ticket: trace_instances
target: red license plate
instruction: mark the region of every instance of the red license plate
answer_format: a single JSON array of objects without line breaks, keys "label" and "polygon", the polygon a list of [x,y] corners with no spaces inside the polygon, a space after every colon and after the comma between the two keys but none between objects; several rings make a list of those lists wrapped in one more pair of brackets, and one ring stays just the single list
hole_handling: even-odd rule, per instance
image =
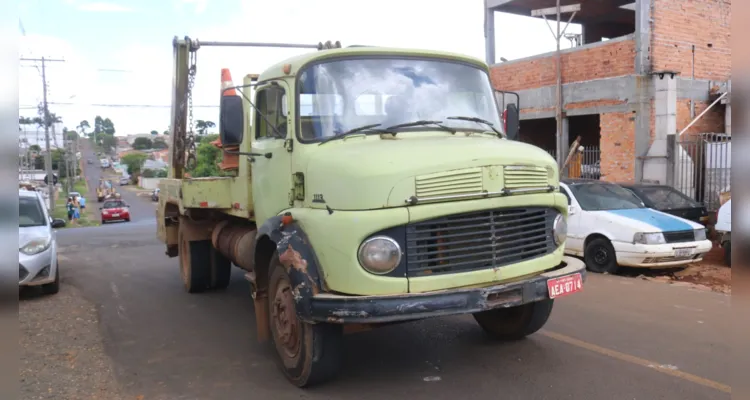
[{"label": "red license plate", "polygon": [[571,275],[550,279],[547,282],[549,297],[554,298],[563,296],[581,291],[583,285],[581,273],[577,273]]}]

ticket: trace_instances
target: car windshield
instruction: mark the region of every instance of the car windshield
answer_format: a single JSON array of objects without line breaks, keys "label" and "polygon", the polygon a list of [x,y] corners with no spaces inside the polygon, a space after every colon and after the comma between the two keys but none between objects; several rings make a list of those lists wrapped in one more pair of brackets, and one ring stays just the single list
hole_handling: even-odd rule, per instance
[{"label": "car windshield", "polygon": [[682,209],[702,207],[697,202],[681,193],[675,189],[670,187],[657,186],[655,187],[642,187],[637,189],[649,202],[653,203],[654,207],[660,210]]},{"label": "car windshield", "polygon": [[645,206],[637,196],[628,190],[618,185],[601,182],[596,183],[570,184],[569,188],[583,210],[596,211],[645,208]]},{"label": "car windshield", "polygon": [[120,208],[125,206],[123,201],[108,201],[103,204],[103,208],[107,209],[114,208]]},{"label": "car windshield", "polygon": [[19,227],[24,227],[45,226],[47,223],[42,207],[38,198],[34,197],[19,197]]},{"label": "car windshield", "polygon": [[356,58],[319,63],[305,69],[299,75],[299,102],[300,138],[304,141],[315,141],[373,124],[382,129],[395,125],[420,121],[436,121],[452,129],[437,129],[435,124],[419,124],[397,130],[435,130],[451,134],[451,130],[482,132],[492,132],[491,128],[484,123],[448,118],[453,117],[477,118],[489,122],[497,129],[502,129],[498,111],[488,74],[477,66],[448,60],[407,58]]}]

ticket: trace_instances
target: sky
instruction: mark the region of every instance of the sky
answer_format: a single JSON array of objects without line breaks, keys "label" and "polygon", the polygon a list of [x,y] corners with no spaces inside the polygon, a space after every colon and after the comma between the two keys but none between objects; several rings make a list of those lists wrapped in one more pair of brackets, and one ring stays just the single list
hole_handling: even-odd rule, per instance
[{"label": "sky", "polygon": [[[113,120],[117,136],[167,130],[169,125],[172,77],[172,40],[175,35],[207,41],[240,41],[315,44],[325,40],[340,41],[344,47],[353,44],[433,49],[462,53],[484,60],[483,1],[380,0],[376,2],[344,0],[288,0],[281,2],[253,0],[42,0],[20,0],[20,57],[31,58],[45,57],[66,60],[46,64],[49,108],[64,120],[55,130],[74,129],[83,119],[92,124],[96,115]],[[196,79],[194,90],[194,119],[217,121],[220,90],[220,68],[230,68],[237,85],[245,74],[259,73],[272,64],[308,50],[252,48],[205,48],[198,50]],[[511,60],[555,50],[554,37],[543,20],[507,14],[495,13],[496,57]],[[34,117],[43,92],[39,63],[20,60],[19,100],[21,116]],[[30,143],[36,140],[36,128],[28,128],[26,135]],[[580,26],[571,25],[567,33],[580,33]],[[567,40],[563,39],[562,48],[570,47]]]}]

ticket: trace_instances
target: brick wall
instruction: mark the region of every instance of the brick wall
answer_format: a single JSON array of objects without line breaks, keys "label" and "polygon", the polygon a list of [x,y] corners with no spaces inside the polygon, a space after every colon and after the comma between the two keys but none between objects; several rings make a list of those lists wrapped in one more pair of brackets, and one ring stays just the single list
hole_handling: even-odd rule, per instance
[{"label": "brick wall", "polygon": [[652,53],[653,70],[671,70],[680,72],[685,78],[692,75],[692,45],[695,45],[695,75],[697,79],[708,79],[723,80],[728,79],[731,73],[730,27],[731,7],[731,0],[653,0]]},{"label": "brick wall", "polygon": [[[634,74],[635,40],[618,40],[610,42],[605,42],[588,48],[584,47],[562,53],[562,79],[563,83],[575,82]],[[556,57],[552,52],[548,57],[535,58],[504,63],[492,67],[491,74],[493,85],[500,90],[518,90],[548,86],[556,84]]]},{"label": "brick wall", "polygon": [[[716,105],[684,133],[682,137],[689,137],[701,133],[724,133],[725,129],[725,110],[723,105]],[[692,119],[690,116],[690,101],[686,99],[677,99],[677,120],[676,124],[678,132],[685,128]],[[695,110],[694,115],[697,116],[707,108],[710,102],[704,102],[694,101]]]},{"label": "brick wall", "polygon": [[616,113],[601,113],[600,118],[601,180],[615,182],[633,182],[635,178],[635,113],[629,112],[620,112]]}]

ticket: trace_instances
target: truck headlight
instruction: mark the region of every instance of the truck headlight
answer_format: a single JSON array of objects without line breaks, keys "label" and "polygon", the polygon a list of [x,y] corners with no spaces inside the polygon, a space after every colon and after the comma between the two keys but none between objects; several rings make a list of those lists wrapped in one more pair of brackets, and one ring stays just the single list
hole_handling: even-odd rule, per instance
[{"label": "truck headlight", "polygon": [[706,233],[706,229],[702,228],[700,229],[696,229],[694,235],[694,240],[697,241],[701,241],[706,240],[707,236]]},{"label": "truck headlight", "polygon": [[645,233],[639,232],[634,235],[633,243],[652,245],[655,244],[665,244],[666,242],[663,234],[659,232],[660,233]]},{"label": "truck headlight", "polygon": [[562,214],[558,214],[555,218],[553,225],[553,231],[552,231],[555,244],[558,246],[562,245],[565,241],[567,236],[567,223],[565,218]]},{"label": "truck headlight", "polygon": [[380,275],[388,273],[392,271],[399,265],[402,255],[401,248],[395,240],[386,236],[374,236],[364,241],[360,246],[358,252],[358,259],[363,268],[369,272]]},{"label": "truck headlight", "polygon": [[49,248],[51,244],[51,237],[47,236],[49,237],[44,238],[40,238],[34,239],[30,241],[25,245],[18,250],[23,253],[27,255],[34,255],[42,252]]}]

